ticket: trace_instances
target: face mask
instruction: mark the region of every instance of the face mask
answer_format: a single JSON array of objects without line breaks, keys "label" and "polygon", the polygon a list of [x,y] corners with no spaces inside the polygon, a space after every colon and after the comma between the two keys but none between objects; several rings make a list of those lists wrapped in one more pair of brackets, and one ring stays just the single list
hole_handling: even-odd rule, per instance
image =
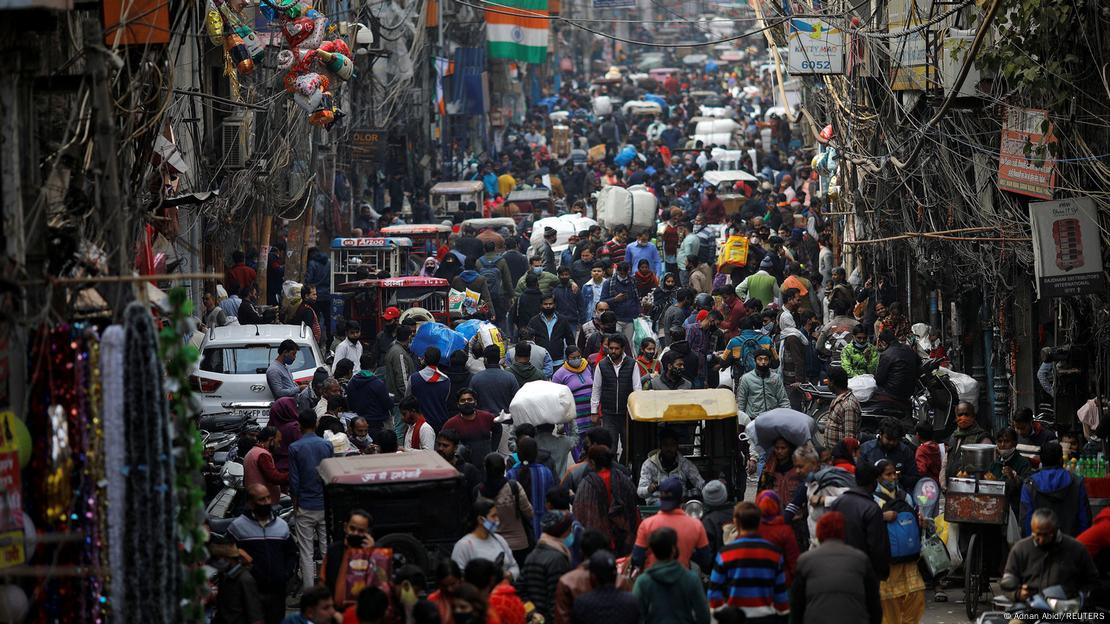
[{"label": "face mask", "polygon": [[482,525],[489,533],[494,534],[498,531],[500,526],[500,522],[491,520],[488,518],[484,518],[482,521]]},{"label": "face mask", "polygon": [[267,504],[268,505],[257,505],[253,506],[253,514],[256,519],[263,520],[271,518],[273,513],[273,507]]},{"label": "face mask", "polygon": [[364,535],[356,534],[348,534],[345,540],[348,547],[355,548],[361,548],[363,544],[365,537]]},{"label": "face mask", "polygon": [[542,273],[543,269],[543,267],[533,267],[532,270],[533,273],[538,274]]},{"label": "face mask", "polygon": [[456,624],[471,624],[475,622],[473,613],[453,613],[452,616],[453,619]]},{"label": "face mask", "polygon": [[855,349],[860,350],[865,350],[869,344],[865,341],[859,341],[853,340],[853,345]]},{"label": "face mask", "polygon": [[284,363],[287,365],[292,365],[296,359],[295,356],[288,356],[284,358]]},{"label": "face mask", "polygon": [[958,428],[962,429],[966,429],[972,427],[975,423],[975,417],[968,415],[957,415],[957,424]]},{"label": "face mask", "polygon": [[884,488],[888,490],[894,490],[897,484],[897,480],[893,480],[889,481],[885,480],[881,480],[880,485]]},{"label": "face mask", "polygon": [[462,414],[470,415],[474,413],[476,409],[476,405],[467,403],[468,404],[458,404],[459,410]]},{"label": "face mask", "polygon": [[771,332],[774,328],[774,323],[766,323],[762,328],[762,333],[766,334],[770,334]]},{"label": "face mask", "polygon": [[571,368],[578,368],[582,363],[582,357],[576,358],[568,358],[567,362]]},{"label": "face mask", "polygon": [[1017,448],[1011,448],[1009,449],[999,449],[999,454],[1002,459],[1008,459],[1013,456]]},{"label": "face mask", "polygon": [[683,377],[684,369],[680,369],[672,368],[669,372],[670,379],[675,380],[679,380]]},{"label": "face mask", "polygon": [[651,361],[655,359],[656,353],[653,351],[645,351],[641,353],[645,359],[649,361]]}]

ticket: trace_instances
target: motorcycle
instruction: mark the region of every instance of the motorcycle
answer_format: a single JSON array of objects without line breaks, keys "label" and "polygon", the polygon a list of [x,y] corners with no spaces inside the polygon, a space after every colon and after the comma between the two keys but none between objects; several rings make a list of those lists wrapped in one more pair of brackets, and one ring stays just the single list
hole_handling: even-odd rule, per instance
[{"label": "motorcycle", "polygon": [[206,498],[210,498],[218,492],[221,486],[221,471],[227,462],[237,459],[239,443],[244,436],[254,436],[259,429],[256,422],[246,414],[234,412],[224,412],[199,416],[197,424],[201,431],[205,464],[202,470],[206,485]]},{"label": "motorcycle", "polygon": [[915,384],[916,389],[907,406],[903,407],[884,402],[870,401],[861,403],[862,431],[876,432],[882,420],[890,415],[900,419],[908,432],[912,430],[918,422],[929,422],[941,438],[947,438],[956,427],[955,411],[959,400],[959,392],[948,376],[939,370],[942,360],[938,358],[930,358],[922,361],[919,374]]},{"label": "motorcycle", "polygon": [[[247,503],[247,496],[244,484],[244,467],[239,461],[228,461],[222,467],[218,476],[223,487],[210,501],[205,510],[209,523],[211,531],[218,533],[217,528],[230,524],[230,520],[241,514]],[[274,502],[275,514],[288,522],[292,521],[293,506],[291,498],[286,494],[282,494],[279,500]]]}]

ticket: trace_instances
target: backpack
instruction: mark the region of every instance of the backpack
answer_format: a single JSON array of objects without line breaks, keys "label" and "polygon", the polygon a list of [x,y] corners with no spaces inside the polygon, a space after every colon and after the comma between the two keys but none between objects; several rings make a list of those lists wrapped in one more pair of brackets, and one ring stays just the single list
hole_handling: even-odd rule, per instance
[{"label": "backpack", "polygon": [[717,240],[710,235],[709,237],[703,236],[699,233],[697,236],[699,240],[698,256],[701,261],[711,266],[715,265],[717,256]]},{"label": "backpack", "polygon": [[887,503],[883,511],[896,511],[896,516],[894,520],[886,523],[892,561],[898,563],[913,561],[917,560],[921,551],[921,530],[918,524],[916,513],[910,505],[903,500],[899,499]]},{"label": "backpack", "polygon": [[502,277],[501,272],[497,264],[503,256],[499,255],[493,260],[488,265],[485,257],[479,258],[479,275],[484,278],[491,298],[495,300],[501,300]]},{"label": "backpack", "polygon": [[1071,482],[1065,489],[1052,492],[1041,492],[1032,478],[1025,481],[1033,494],[1033,509],[1050,508],[1056,513],[1058,521],[1058,529],[1064,534],[1075,538],[1080,533],[1078,519],[1081,508],[1079,499],[1081,486],[1084,477],[1072,474]]}]

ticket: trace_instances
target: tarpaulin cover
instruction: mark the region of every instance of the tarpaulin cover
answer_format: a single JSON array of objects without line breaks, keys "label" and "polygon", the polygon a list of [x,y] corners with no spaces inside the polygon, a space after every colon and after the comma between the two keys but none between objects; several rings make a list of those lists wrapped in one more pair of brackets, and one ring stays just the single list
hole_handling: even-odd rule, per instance
[{"label": "tarpaulin cover", "polygon": [[413,339],[411,347],[412,352],[416,354],[423,354],[428,347],[437,347],[440,351],[443,358],[445,359],[456,350],[465,350],[467,346],[467,339],[460,333],[451,329],[440,323],[434,322],[420,324]]}]

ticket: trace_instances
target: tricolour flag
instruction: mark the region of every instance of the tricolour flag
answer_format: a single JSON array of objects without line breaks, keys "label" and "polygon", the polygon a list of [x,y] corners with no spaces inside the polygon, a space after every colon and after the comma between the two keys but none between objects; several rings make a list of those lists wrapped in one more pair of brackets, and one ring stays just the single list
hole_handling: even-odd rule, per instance
[{"label": "tricolour flag", "polygon": [[496,2],[487,3],[486,17],[488,46],[490,58],[498,58],[538,64],[546,61],[549,28],[548,11],[548,0],[500,0]]}]

